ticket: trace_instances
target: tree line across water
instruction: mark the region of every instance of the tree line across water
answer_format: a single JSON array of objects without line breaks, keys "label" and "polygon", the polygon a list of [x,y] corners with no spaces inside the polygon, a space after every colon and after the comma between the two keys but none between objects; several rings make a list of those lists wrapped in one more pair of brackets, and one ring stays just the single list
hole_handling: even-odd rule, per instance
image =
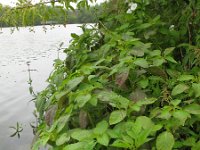
[{"label": "tree line across water", "polygon": [[[67,10],[63,10],[61,6],[56,6],[54,7],[45,5],[38,10],[32,8],[32,11],[29,12],[25,14],[20,14],[16,17],[18,17],[17,23],[15,23],[15,26],[23,26],[23,21],[27,22],[26,26],[27,25],[34,25],[55,24],[67,24],[86,23],[95,23],[96,21],[96,16],[98,16],[102,10],[102,5],[97,5],[93,6],[89,9],[84,8],[78,9]],[[9,6],[3,6],[1,3],[0,6],[0,18],[7,17],[5,16],[4,16],[7,12],[12,11],[13,8]],[[3,27],[9,27],[13,26],[13,24],[12,20],[10,20],[0,19],[0,26]],[[45,19],[44,20],[43,15],[40,15],[42,10],[45,15]],[[51,12],[51,14],[47,13],[45,12]]]}]

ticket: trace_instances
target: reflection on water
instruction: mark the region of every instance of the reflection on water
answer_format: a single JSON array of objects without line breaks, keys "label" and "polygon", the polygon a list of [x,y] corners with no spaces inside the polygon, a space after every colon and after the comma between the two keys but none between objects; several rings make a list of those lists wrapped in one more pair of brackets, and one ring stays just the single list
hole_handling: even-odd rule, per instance
[{"label": "reflection on water", "polygon": [[[35,91],[39,91],[43,89],[46,85],[45,81],[52,70],[53,66],[53,60],[57,58],[57,48],[61,42],[65,42],[64,43],[63,47],[67,47],[69,43],[71,33],[81,33],[81,29],[77,27],[79,25],[67,25],[65,29],[63,26],[56,26],[53,30],[49,30],[45,33],[42,27],[40,26],[35,27],[35,33],[29,32],[29,28],[20,28],[20,31],[16,31],[12,34],[10,34],[10,29],[6,28],[2,29],[3,34],[0,34],[0,150],[28,150],[33,136],[29,123],[33,122],[34,120],[32,113],[34,109],[34,104],[30,102],[32,98],[29,93],[28,88],[28,82],[27,84],[28,77],[27,66],[26,62],[30,60],[31,75],[33,82],[33,86]],[[16,122],[22,123],[24,130],[21,135],[21,137],[18,141],[17,137],[11,138],[9,137],[14,131],[8,127],[16,124]],[[50,29],[50,26],[45,26],[49,29]]]}]

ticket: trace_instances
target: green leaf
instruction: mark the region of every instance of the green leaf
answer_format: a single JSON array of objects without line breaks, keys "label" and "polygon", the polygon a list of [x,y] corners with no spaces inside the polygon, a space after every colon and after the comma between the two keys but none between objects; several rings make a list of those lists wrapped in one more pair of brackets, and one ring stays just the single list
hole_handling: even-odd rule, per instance
[{"label": "green leaf", "polygon": [[192,86],[192,88],[194,92],[196,98],[199,97],[200,97],[200,84],[196,83],[193,83]]},{"label": "green leaf", "polygon": [[139,84],[141,88],[145,88],[149,85],[149,81],[148,78],[146,79],[141,80],[137,83]]},{"label": "green leaf", "polygon": [[132,146],[128,143],[122,140],[118,140],[114,141],[114,143],[110,146],[121,148],[126,148],[126,149],[131,147]]},{"label": "green leaf", "polygon": [[89,103],[93,106],[97,106],[98,101],[96,96],[93,95],[91,99],[90,98]]},{"label": "green leaf", "polygon": [[172,53],[175,48],[176,47],[169,47],[171,48],[166,48],[164,52],[164,56],[166,56]]},{"label": "green leaf", "polygon": [[77,77],[71,80],[69,80],[66,86],[67,86],[67,91],[71,91],[72,90],[83,81],[84,77],[85,76],[80,76],[82,77]]},{"label": "green leaf", "polygon": [[190,149],[193,150],[200,150],[200,141],[199,141]]},{"label": "green leaf", "polygon": [[175,59],[174,58],[170,56],[167,56],[164,58],[170,62],[175,63],[177,63]]},{"label": "green leaf", "polygon": [[70,140],[70,136],[66,133],[63,133],[56,141],[56,145],[58,146],[62,145]]},{"label": "green leaf", "polygon": [[93,132],[90,130],[82,130],[78,129],[74,131],[71,135],[72,138],[75,139],[79,141],[83,141],[87,139],[91,139],[93,136]]},{"label": "green leaf", "polygon": [[148,68],[149,66],[147,61],[145,61],[147,60],[142,58],[138,58],[134,61],[134,65],[135,64],[143,68]]},{"label": "green leaf", "polygon": [[194,76],[192,75],[182,75],[180,76],[179,76],[177,80],[180,81],[187,81],[195,79],[194,78]]},{"label": "green leaf", "polygon": [[194,114],[199,115],[200,113],[200,105],[195,103],[188,105],[184,107],[184,110],[191,114]]},{"label": "green leaf", "polygon": [[180,94],[187,90],[189,87],[187,85],[183,84],[179,84],[173,88],[172,93],[173,96]]},{"label": "green leaf", "polygon": [[117,111],[113,111],[110,116],[109,121],[110,125],[116,124],[122,121],[126,116],[126,111],[122,110],[115,110]]},{"label": "green leaf", "polygon": [[70,144],[63,148],[63,150],[93,150],[96,144],[96,142],[94,141],[89,141],[85,142],[80,142],[72,144]]},{"label": "green leaf", "polygon": [[70,117],[70,115],[64,115],[66,116],[61,116],[57,121],[57,132],[59,132],[66,126],[68,121]]},{"label": "green leaf", "polygon": [[174,139],[173,135],[169,132],[165,131],[166,132],[163,132],[157,137],[156,142],[156,146],[157,150],[172,150],[174,143],[175,142]]},{"label": "green leaf", "polygon": [[148,54],[152,57],[157,56],[161,56],[161,51],[159,50],[154,50],[152,51]]},{"label": "green leaf", "polygon": [[154,125],[154,124],[151,119],[145,116],[141,116],[137,118],[135,123],[140,125],[143,129],[149,129],[153,127]]},{"label": "green leaf", "polygon": [[153,66],[161,66],[164,62],[165,64],[165,59],[161,58],[154,58],[153,61]]},{"label": "green leaf", "polygon": [[107,146],[108,146],[110,138],[109,137],[105,132],[103,135],[99,135],[97,138],[97,142],[102,145]]},{"label": "green leaf", "polygon": [[97,128],[94,128],[93,132],[96,134],[102,134],[107,130],[109,125],[108,125],[107,121],[103,120],[104,121],[99,122],[96,127]]},{"label": "green leaf", "polygon": [[181,125],[184,125],[186,120],[188,120],[186,119],[191,117],[189,113],[185,111],[181,110],[176,110],[173,114],[174,118],[178,119],[179,120]]},{"label": "green leaf", "polygon": [[79,143],[71,144],[67,145],[64,149],[65,150],[79,150],[84,148],[82,147],[84,147],[86,143],[84,142],[77,142]]},{"label": "green leaf", "polygon": [[118,94],[114,92],[110,91],[111,92],[107,91],[100,91],[98,94],[98,99],[101,99],[99,100],[106,102],[110,102],[108,103],[114,107],[121,108],[122,108],[126,109],[128,106],[130,101],[126,98],[121,96],[121,95]]},{"label": "green leaf", "polygon": [[77,96],[75,100],[77,103],[79,107],[80,108],[81,108],[91,99],[91,95],[89,94],[84,94],[86,95],[81,94]]}]

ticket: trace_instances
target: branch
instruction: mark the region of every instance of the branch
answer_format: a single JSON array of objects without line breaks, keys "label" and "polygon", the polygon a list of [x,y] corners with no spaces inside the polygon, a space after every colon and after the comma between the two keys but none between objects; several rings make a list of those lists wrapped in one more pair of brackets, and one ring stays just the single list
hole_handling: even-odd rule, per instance
[{"label": "branch", "polygon": [[18,6],[11,9],[11,10],[22,9],[30,8],[35,7],[42,5],[50,4],[51,3],[56,3],[60,1],[58,0],[52,0],[50,1],[40,2],[36,4],[30,4],[22,6]]}]

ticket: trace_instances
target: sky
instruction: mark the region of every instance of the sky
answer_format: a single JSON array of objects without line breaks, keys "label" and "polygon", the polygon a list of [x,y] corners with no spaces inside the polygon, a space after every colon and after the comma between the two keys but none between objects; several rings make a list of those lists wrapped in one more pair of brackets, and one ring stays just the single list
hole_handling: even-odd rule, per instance
[{"label": "sky", "polygon": [[[0,0],[0,3],[4,5],[7,5],[14,6],[17,1],[18,0]],[[97,0],[97,3],[101,3],[102,2],[106,0]],[[32,0],[36,2],[41,1],[39,0]]]}]

